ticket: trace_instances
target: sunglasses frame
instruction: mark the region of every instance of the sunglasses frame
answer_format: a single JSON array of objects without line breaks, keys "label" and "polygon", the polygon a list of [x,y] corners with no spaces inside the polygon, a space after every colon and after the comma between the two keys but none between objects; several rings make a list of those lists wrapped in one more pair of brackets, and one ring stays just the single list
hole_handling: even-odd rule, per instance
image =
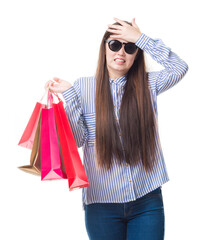
[{"label": "sunglasses frame", "polygon": [[[105,40],[106,43],[107,41],[110,50],[114,52],[118,52],[122,47],[124,44],[124,51],[128,54],[134,54],[136,51],[138,47],[135,45],[135,43],[129,42],[127,43],[123,42],[119,42],[121,41],[114,39],[110,39],[112,40]],[[121,48],[116,51],[112,50],[110,47],[110,42],[112,41],[116,41],[120,43],[121,43]],[[126,50],[126,45],[129,44],[134,44],[135,46],[136,48],[134,52],[132,53],[128,53]]]}]

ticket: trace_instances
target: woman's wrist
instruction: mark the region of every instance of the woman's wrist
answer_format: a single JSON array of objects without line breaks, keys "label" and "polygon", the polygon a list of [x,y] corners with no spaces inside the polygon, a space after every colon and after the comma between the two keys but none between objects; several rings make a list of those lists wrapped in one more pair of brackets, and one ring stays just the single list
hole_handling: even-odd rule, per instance
[{"label": "woman's wrist", "polygon": [[142,34],[141,32],[138,32],[136,38],[136,40],[134,42],[136,43],[140,38]]}]

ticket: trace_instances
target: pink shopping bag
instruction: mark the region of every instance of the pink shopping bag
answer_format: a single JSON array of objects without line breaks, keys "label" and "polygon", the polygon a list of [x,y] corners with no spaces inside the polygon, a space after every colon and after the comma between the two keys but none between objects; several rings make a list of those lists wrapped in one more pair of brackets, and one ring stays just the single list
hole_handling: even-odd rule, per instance
[{"label": "pink shopping bag", "polygon": [[18,144],[19,145],[26,148],[32,149],[33,144],[37,127],[40,114],[41,110],[44,105],[39,102],[37,102],[31,116],[27,125],[20,140]]},{"label": "pink shopping bag", "polygon": [[56,129],[56,125],[55,121],[54,110],[51,105],[51,94],[49,91],[48,96],[48,100],[47,104],[48,105],[43,108],[42,107],[41,118],[41,134],[40,138],[41,158],[41,180],[47,180],[58,179],[67,178],[66,172],[65,169],[64,164],[61,157],[59,147],[58,137]]}]

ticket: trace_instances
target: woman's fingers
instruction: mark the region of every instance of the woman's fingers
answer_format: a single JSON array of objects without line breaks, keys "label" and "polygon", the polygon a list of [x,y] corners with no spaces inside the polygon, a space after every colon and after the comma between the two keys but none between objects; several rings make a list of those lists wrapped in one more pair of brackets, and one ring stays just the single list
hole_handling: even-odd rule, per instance
[{"label": "woman's fingers", "polygon": [[54,85],[53,83],[52,83],[49,88],[52,92],[54,92],[58,93],[59,91],[59,87]]},{"label": "woman's fingers", "polygon": [[140,32],[140,30],[138,26],[135,21],[135,18],[133,18],[132,21],[132,26],[135,28]]},{"label": "woman's fingers", "polygon": [[136,42],[139,37],[140,37],[141,33],[140,29],[139,28],[135,22],[135,18],[132,19],[132,25],[129,24],[119,19],[115,18],[114,18],[117,22],[121,24],[121,25],[109,24],[108,27],[107,31],[114,34],[110,35],[110,37],[113,39],[122,39],[129,42]]},{"label": "woman's fingers", "polygon": [[62,81],[60,78],[54,77],[53,80],[59,83]]},{"label": "woman's fingers", "polygon": [[45,85],[45,89],[50,89],[52,92],[57,93],[61,93],[65,91],[71,87],[73,86],[68,82],[59,78],[55,77],[54,76],[53,80],[51,80],[47,81]]},{"label": "woman's fingers", "polygon": [[109,28],[108,30],[107,28],[107,31],[113,33],[117,34],[121,34],[121,30],[118,30]]},{"label": "woman's fingers", "polygon": [[111,29],[121,30],[122,26],[113,24],[108,24],[108,27]]},{"label": "woman's fingers", "polygon": [[54,81],[51,80],[47,81],[44,87],[45,89],[49,88],[51,84],[51,83]]},{"label": "woman's fingers", "polygon": [[113,35],[109,36],[114,39],[114,38],[118,39],[119,38],[121,33],[122,33],[122,26],[109,24],[108,27],[107,31],[111,33],[113,33]]},{"label": "woman's fingers", "polygon": [[135,18],[133,18],[132,21],[132,26],[136,27],[137,28],[138,28],[137,24],[135,22]]},{"label": "woman's fingers", "polygon": [[54,84],[57,85],[56,83],[60,83],[64,80],[59,79],[61,78],[54,77],[53,80],[51,80],[47,81],[45,85],[45,89],[49,88],[50,90],[53,86],[54,88]]},{"label": "woman's fingers", "polygon": [[124,22],[124,21],[117,18],[114,18],[114,20],[122,25],[122,26],[126,26],[128,24]]},{"label": "woman's fingers", "polygon": [[120,37],[122,36],[118,35],[112,34],[114,35],[110,35],[110,38],[117,40],[122,38]]},{"label": "woman's fingers", "polygon": [[51,88],[53,88],[55,83],[60,83],[61,80],[59,78],[55,77],[55,78],[52,79],[54,80],[50,80],[46,82],[44,88],[46,89],[50,88],[49,89],[52,90]]}]

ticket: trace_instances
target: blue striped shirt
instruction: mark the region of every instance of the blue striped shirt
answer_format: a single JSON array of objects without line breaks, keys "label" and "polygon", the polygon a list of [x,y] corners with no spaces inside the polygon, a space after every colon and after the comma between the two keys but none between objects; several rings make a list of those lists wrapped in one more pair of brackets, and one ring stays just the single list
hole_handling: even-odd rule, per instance
[{"label": "blue striped shirt", "polygon": [[[169,180],[160,142],[158,130],[157,115],[157,96],[173,86],[180,81],[188,70],[187,64],[181,59],[164,44],[161,39],[154,40],[142,33],[140,37],[135,44],[140,48],[151,56],[155,61],[164,66],[164,70],[148,73],[148,80],[156,122],[156,135],[155,142],[157,147],[156,156],[158,163],[151,173],[146,173],[142,164],[135,166],[131,166],[126,163],[119,165],[115,158],[111,169],[108,170],[96,167],[94,148],[95,136],[95,77],[85,77],[77,79],[72,86],[67,91],[63,92],[63,96],[66,102],[66,111],[75,140],[78,148],[83,147],[83,163],[89,182],[89,187],[82,189],[82,195],[83,209],[85,204],[98,203],[123,203],[136,200],[137,199],[161,186]],[[124,86],[127,80],[125,75],[114,80],[109,79],[116,117],[117,122],[119,118],[119,112]]]}]

